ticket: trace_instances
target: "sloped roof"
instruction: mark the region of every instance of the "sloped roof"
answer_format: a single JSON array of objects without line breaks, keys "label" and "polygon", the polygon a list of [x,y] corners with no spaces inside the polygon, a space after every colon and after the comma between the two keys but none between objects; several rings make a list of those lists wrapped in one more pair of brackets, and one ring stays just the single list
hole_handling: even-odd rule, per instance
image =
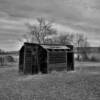
[{"label": "sloped roof", "polygon": [[67,46],[59,45],[40,45],[45,49],[69,49]]}]

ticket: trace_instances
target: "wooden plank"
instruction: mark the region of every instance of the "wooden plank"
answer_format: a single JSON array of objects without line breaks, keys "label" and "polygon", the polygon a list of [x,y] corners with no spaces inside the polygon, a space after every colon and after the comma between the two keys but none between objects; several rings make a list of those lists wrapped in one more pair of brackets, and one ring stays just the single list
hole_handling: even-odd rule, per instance
[{"label": "wooden plank", "polygon": [[49,72],[50,72],[54,70],[57,71],[62,71],[67,70],[66,67],[66,63],[61,63],[63,64],[49,64],[49,70],[48,68]]},{"label": "wooden plank", "polygon": [[24,61],[25,66],[24,70],[26,70],[23,72],[32,74],[32,61],[31,48],[27,48],[26,46],[25,51],[25,55],[24,53],[25,57],[24,55],[25,63]]}]

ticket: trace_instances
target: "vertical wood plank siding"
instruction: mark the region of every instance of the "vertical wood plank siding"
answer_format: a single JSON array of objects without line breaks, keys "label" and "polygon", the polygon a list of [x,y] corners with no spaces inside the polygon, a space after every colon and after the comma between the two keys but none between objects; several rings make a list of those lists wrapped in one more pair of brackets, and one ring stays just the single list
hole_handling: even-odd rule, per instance
[{"label": "vertical wood plank siding", "polygon": [[[20,51],[19,56],[19,70],[20,70],[26,74],[35,74],[40,72],[43,73],[48,73],[52,71],[53,70],[60,71],[65,70],[69,71],[67,70],[74,70],[74,59],[73,46],[68,46],[69,47],[67,48],[67,46],[52,45],[45,45],[47,44],[43,45],[39,44],[25,43],[23,47]],[[67,49],[69,48],[71,49]],[[55,48],[56,47],[58,48]]]},{"label": "vertical wood plank siding", "polygon": [[26,46],[25,53],[25,57],[24,55],[25,59],[24,57],[25,60],[24,65],[25,63],[24,67],[25,65],[24,71],[26,72],[23,72],[27,74],[28,73],[32,73],[32,53],[31,48],[27,48]]}]

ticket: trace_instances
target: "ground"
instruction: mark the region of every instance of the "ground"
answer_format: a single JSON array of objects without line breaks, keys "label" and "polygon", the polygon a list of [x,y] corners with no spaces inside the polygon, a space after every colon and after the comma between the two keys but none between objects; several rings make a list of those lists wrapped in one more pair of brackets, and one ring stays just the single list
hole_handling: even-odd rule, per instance
[{"label": "ground", "polygon": [[49,74],[40,75],[42,74],[34,75],[27,75],[19,74],[18,71],[18,66],[14,67],[10,67],[0,68],[0,100],[100,100],[100,63],[80,62],[81,63],[75,62],[75,71],[69,72],[65,71],[59,72],[53,72]]}]

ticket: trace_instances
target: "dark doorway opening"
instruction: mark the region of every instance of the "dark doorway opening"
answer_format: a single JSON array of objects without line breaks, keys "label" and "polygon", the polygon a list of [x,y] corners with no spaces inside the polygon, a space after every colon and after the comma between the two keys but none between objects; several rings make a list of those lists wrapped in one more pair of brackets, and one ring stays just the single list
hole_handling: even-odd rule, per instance
[{"label": "dark doorway opening", "polygon": [[42,51],[41,53],[40,51],[39,60],[40,66],[39,64],[40,68],[40,72],[43,73],[47,73],[48,68],[47,67],[47,51]]},{"label": "dark doorway opening", "polygon": [[67,70],[74,70],[74,61],[73,57],[73,55],[74,57],[73,52],[68,52],[67,55]]},{"label": "dark doorway opening", "polygon": [[47,73],[47,63],[46,62],[42,62],[40,66],[40,69],[41,73],[45,73],[43,74]]},{"label": "dark doorway opening", "polygon": [[37,58],[36,55],[32,55],[32,74],[37,74],[39,72],[38,68],[37,64],[38,66],[37,62]]}]

